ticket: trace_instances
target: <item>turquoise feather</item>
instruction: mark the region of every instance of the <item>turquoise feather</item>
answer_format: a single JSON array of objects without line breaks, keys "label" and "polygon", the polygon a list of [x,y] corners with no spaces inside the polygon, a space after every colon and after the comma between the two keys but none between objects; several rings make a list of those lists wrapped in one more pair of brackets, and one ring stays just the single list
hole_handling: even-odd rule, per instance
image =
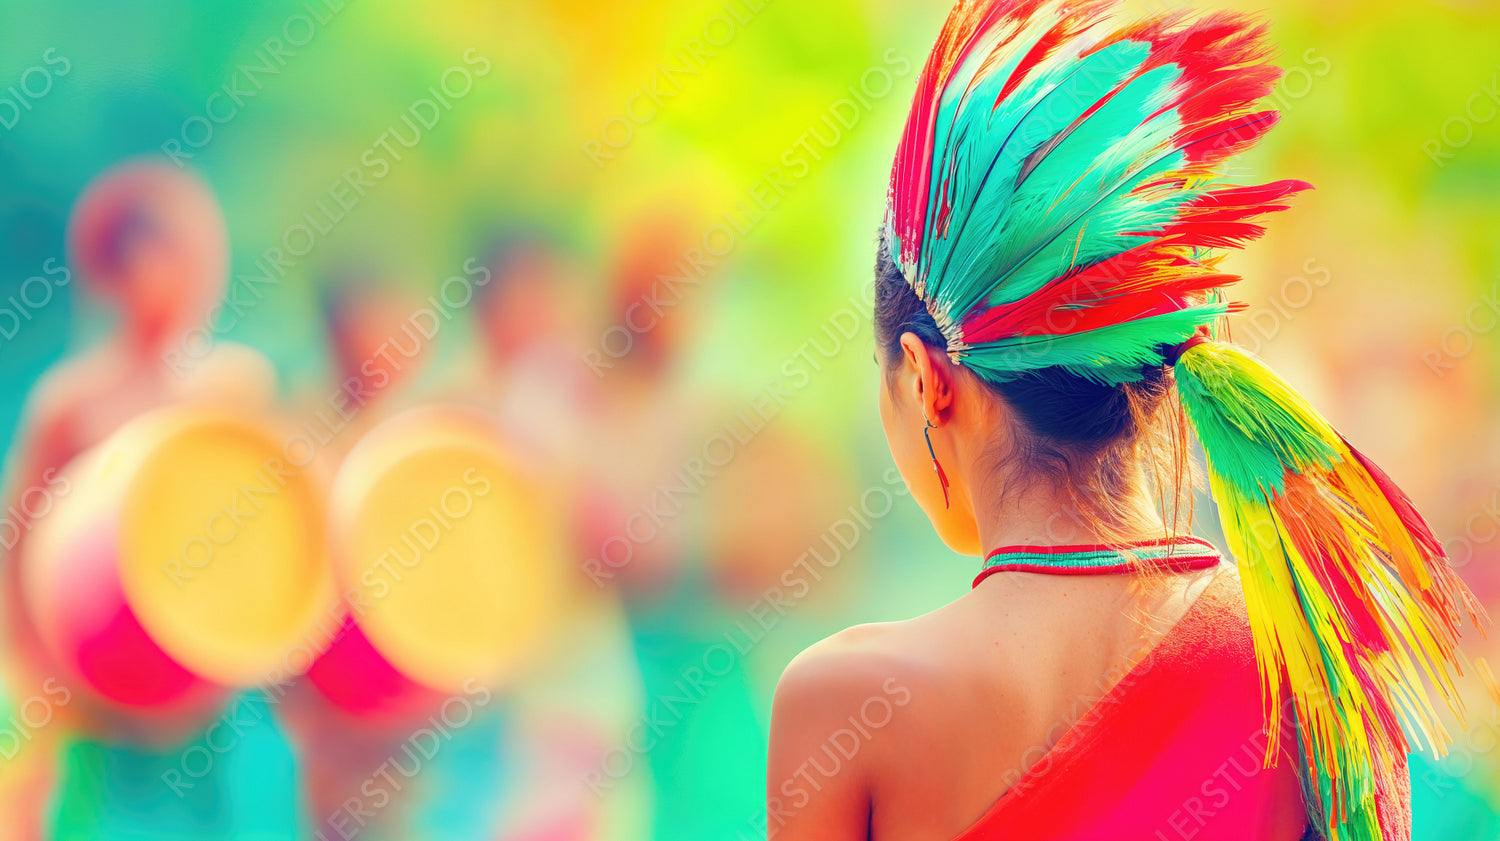
[{"label": "turquoise feather", "polygon": [[1067,367],[1074,373],[1104,385],[1116,385],[1140,380],[1143,366],[1160,364],[1162,343],[1181,343],[1194,334],[1201,323],[1221,317],[1229,310],[1226,304],[1205,304],[1200,306],[1135,320],[1076,334],[1028,336],[970,347],[962,351],[965,364],[993,382],[1005,382],[1025,372],[1057,366]]}]

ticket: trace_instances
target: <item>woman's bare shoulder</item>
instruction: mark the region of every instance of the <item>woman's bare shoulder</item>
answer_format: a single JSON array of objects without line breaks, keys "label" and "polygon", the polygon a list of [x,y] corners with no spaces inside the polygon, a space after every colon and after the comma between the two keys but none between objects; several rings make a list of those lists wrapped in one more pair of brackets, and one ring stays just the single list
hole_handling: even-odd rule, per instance
[{"label": "woman's bare shoulder", "polygon": [[773,838],[790,839],[866,837],[872,792],[878,787],[883,771],[897,761],[922,713],[914,711],[914,699],[931,696],[932,666],[910,652],[903,640],[905,622],[850,627],[811,646],[792,660],[777,683],[772,709],[768,769],[768,820]]},{"label": "woman's bare shoulder", "polygon": [[778,682],[772,716],[767,808],[774,827],[787,829],[776,841],[867,836],[871,805],[877,796],[889,807],[931,795],[930,786],[941,786],[951,772],[950,764],[978,737],[994,742],[1012,725],[1004,707],[1015,695],[993,690],[1008,679],[976,667],[970,641],[963,640],[961,608],[952,608],[904,621],[855,626],[821,641],[794,658]]},{"label": "woman's bare shoulder", "polygon": [[835,634],[807,648],[789,663],[777,684],[773,706],[773,736],[793,718],[823,729],[849,727],[851,716],[856,724],[875,724],[893,731],[883,741],[896,744],[922,717],[913,710],[946,707],[969,681],[961,652],[954,649],[952,625],[939,611],[909,620],[858,625]]},{"label": "woman's bare shoulder", "polygon": [[951,604],[930,613],[907,620],[856,625],[834,634],[805,649],[788,664],[777,686],[776,694],[779,701],[793,704],[804,696],[843,698],[856,701],[893,681],[912,687],[932,686],[951,678],[952,653],[949,639],[955,631],[952,614],[957,605]]},{"label": "woman's bare shoulder", "polygon": [[776,687],[774,709],[803,712],[810,707],[836,707],[835,712],[857,705],[859,700],[873,692],[880,692],[891,681],[907,684],[926,679],[931,671],[931,664],[914,655],[907,640],[911,633],[907,622],[874,623],[854,626],[827,637],[798,654],[786,667]]}]

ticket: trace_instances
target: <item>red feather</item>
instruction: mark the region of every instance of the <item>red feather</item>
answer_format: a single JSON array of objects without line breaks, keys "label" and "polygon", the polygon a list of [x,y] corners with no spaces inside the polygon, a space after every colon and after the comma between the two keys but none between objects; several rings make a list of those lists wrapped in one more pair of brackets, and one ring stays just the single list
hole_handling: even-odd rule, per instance
[{"label": "red feather", "polygon": [[1369,475],[1385,497],[1427,558],[1446,557],[1446,552],[1410,499],[1389,477],[1384,471],[1345,440],[1341,438],[1349,451]]},{"label": "red feather", "polygon": [[962,325],[967,342],[984,343],[1019,336],[1073,334],[1141,318],[1181,310],[1210,290],[1226,287],[1241,280],[1235,275],[1213,272],[1156,242],[1140,247],[1057,279],[1029,297],[1008,307],[980,307]]},{"label": "red feather", "polygon": [[1209,124],[1196,130],[1179,133],[1176,139],[1190,163],[1200,166],[1212,166],[1251,147],[1279,122],[1279,114],[1274,111],[1264,111],[1231,120]]}]

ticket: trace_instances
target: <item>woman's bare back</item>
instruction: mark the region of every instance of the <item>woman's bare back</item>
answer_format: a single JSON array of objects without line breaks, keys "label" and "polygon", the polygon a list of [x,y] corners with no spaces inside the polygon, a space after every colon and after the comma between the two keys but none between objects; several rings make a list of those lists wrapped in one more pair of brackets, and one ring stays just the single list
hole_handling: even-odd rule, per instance
[{"label": "woman's bare back", "polygon": [[768,786],[768,825],[772,836],[793,839],[833,836],[865,814],[872,838],[911,841],[950,841],[971,825],[1131,669],[1183,615],[1216,574],[1234,574],[1222,565],[1203,571],[1146,578],[1132,575],[1055,576],[1026,573],[998,574],[943,608],[907,621],[853,627],[811,648],[791,664],[778,687],[773,727],[787,738],[773,740]]}]

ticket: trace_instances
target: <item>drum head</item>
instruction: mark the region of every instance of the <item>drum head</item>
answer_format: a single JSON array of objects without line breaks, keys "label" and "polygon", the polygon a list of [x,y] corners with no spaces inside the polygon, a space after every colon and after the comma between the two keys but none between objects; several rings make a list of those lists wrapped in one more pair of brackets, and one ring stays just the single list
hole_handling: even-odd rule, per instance
[{"label": "drum head", "polygon": [[212,410],[179,408],[161,411],[128,426],[110,442],[121,452],[134,457],[119,520],[120,574],[126,598],[147,632],[166,652],[200,676],[222,684],[242,686],[275,681],[305,669],[333,632],[334,593],[325,540],[325,507],[306,438],[280,438],[258,426]]},{"label": "drum head", "polygon": [[372,644],[397,669],[422,685],[445,692],[459,692],[476,682],[492,682],[514,671],[535,649],[557,611],[562,579],[552,493],[502,447],[498,434],[480,418],[455,410],[432,408],[407,412],[371,432],[350,452],[333,485],[331,522],[334,553],[353,617]]}]

